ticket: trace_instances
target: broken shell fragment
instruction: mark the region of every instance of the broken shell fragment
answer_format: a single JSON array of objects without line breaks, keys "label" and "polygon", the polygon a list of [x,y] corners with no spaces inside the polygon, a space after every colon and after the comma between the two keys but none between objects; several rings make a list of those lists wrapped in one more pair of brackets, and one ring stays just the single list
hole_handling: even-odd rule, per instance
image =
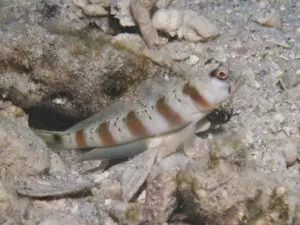
[{"label": "broken shell fragment", "polygon": [[35,198],[56,197],[62,197],[74,195],[84,193],[90,190],[95,184],[87,180],[78,180],[74,179],[64,180],[66,179],[59,180],[53,179],[47,180],[43,180],[36,178],[31,177],[19,183],[14,185],[13,188],[19,195],[24,196]]},{"label": "broken shell fragment", "polygon": [[256,22],[260,24],[268,27],[281,28],[281,17],[279,11],[272,9],[270,14],[266,17],[262,18],[258,18],[257,17]]},{"label": "broken shell fragment", "polygon": [[131,160],[131,162],[124,172],[123,172],[121,180],[122,190],[122,199],[127,202],[127,201],[131,200],[138,191],[143,184],[147,178],[148,175],[151,171],[153,165],[155,161],[157,154],[155,151],[150,151],[154,149],[150,149],[146,151],[135,157]]}]

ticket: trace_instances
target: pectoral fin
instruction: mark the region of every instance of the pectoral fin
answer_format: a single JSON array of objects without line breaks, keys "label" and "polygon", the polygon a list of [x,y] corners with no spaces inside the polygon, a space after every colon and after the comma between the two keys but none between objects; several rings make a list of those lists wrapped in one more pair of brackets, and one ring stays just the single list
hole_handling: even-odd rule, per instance
[{"label": "pectoral fin", "polygon": [[98,160],[105,159],[109,160],[116,159],[123,159],[127,158],[132,157],[144,151],[148,148],[148,139],[145,139],[137,141],[131,142],[125,144],[108,147],[95,148],[90,151],[82,156],[78,159],[79,162],[82,161]]},{"label": "pectoral fin", "polygon": [[205,118],[204,118],[200,120],[196,123],[196,131],[195,133],[205,132],[205,131],[209,130],[209,129],[211,126],[211,122]]},{"label": "pectoral fin", "polygon": [[47,143],[47,145],[53,149],[58,150],[56,151],[66,150],[63,145],[61,136],[66,133],[63,131],[52,131],[37,129],[33,129],[33,130],[35,133],[37,135]]}]

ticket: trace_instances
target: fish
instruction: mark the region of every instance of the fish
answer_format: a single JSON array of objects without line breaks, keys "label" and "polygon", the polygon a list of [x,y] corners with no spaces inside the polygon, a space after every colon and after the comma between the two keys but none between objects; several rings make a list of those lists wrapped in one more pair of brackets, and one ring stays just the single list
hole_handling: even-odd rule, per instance
[{"label": "fish", "polygon": [[233,89],[233,82],[229,81],[229,75],[228,68],[221,63],[213,70],[192,75],[185,78],[179,77],[175,77],[167,79],[161,77],[154,82],[146,82],[140,88],[143,92],[142,97],[134,101],[118,101],[106,107],[96,114],[86,119],[63,131],[34,130],[49,146],[55,147],[59,147],[66,150],[71,149],[91,149],[77,160],[79,161],[99,160],[104,159],[111,160],[132,157],[146,150],[153,139],[170,135],[176,133],[186,135],[186,138],[175,138],[174,143],[175,147],[181,145],[183,141],[190,135],[200,129],[196,124],[202,124],[208,114],[218,107],[231,96]]}]

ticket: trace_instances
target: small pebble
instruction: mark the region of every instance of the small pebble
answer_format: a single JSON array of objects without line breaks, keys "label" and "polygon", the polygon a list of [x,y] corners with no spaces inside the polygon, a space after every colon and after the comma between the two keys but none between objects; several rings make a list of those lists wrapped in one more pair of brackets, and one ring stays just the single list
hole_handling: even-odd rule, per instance
[{"label": "small pebble", "polygon": [[290,48],[290,45],[285,41],[287,40],[273,40],[273,43],[278,46],[288,49]]},{"label": "small pebble", "polygon": [[285,146],[284,153],[286,161],[287,168],[288,167],[292,166],[296,161],[297,159],[297,147],[295,143],[291,141],[289,141]]},{"label": "small pebble", "polygon": [[286,192],[286,188],[282,186],[280,186],[275,189],[277,195],[279,196],[283,196]]},{"label": "small pebble", "polygon": [[276,121],[280,122],[278,123],[283,123],[285,118],[284,117],[281,113],[278,113],[274,115],[275,122]]},{"label": "small pebble", "polygon": [[198,57],[195,55],[190,55],[188,58],[187,63],[190,65],[194,65],[199,61],[199,57]]},{"label": "small pebble", "polygon": [[226,14],[231,14],[232,12],[232,10],[228,8],[228,9],[225,10]]},{"label": "small pebble", "polygon": [[280,8],[281,11],[287,10],[286,9],[285,5],[281,5]]},{"label": "small pebble", "polygon": [[62,105],[66,103],[67,99],[65,98],[56,98],[52,100],[53,103],[58,105]]},{"label": "small pebble", "polygon": [[268,1],[263,1],[265,0],[259,2],[259,7],[263,9],[264,7],[265,9],[268,4]]}]

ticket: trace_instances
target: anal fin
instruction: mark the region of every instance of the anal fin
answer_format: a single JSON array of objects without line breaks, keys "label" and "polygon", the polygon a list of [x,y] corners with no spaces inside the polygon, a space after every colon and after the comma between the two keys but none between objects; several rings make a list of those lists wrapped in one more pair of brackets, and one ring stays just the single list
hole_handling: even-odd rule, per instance
[{"label": "anal fin", "polygon": [[132,157],[140,153],[145,151],[148,147],[149,139],[143,139],[141,140],[127,143],[120,145],[116,145],[108,147],[95,148],[90,151],[82,156],[77,160],[78,162],[83,161],[99,160],[103,159],[110,160],[122,159]]}]

